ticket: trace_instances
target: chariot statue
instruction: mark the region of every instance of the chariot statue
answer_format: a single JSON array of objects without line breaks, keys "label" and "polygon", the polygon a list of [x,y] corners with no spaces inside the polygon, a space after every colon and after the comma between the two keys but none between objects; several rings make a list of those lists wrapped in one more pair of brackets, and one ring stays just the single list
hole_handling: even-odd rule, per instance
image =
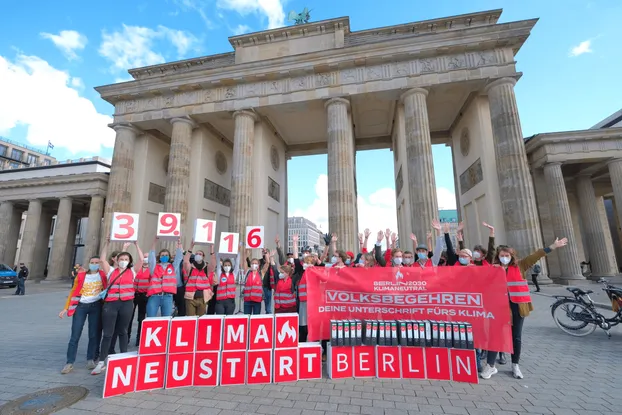
[{"label": "chariot statue", "polygon": [[305,24],[309,22],[310,18],[310,11],[312,11],[305,7],[303,11],[301,13],[297,13],[294,11],[290,11],[289,15],[288,16],[288,21],[294,22],[295,25]]}]

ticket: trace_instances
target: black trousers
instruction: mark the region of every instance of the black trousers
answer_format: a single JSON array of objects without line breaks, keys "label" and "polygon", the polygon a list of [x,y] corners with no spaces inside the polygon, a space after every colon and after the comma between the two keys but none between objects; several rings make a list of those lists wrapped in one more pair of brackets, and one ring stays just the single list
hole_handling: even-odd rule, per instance
[{"label": "black trousers", "polygon": [[213,296],[212,297],[207,304],[207,313],[208,315],[212,315],[216,314],[216,298],[218,287],[219,286],[213,286],[212,288],[213,292]]},{"label": "black trousers", "polygon": [[102,309],[102,318],[103,334],[101,348],[100,361],[104,361],[107,358],[113,335],[117,336],[119,340],[120,353],[127,352],[128,346],[128,327],[131,320],[133,309],[133,301],[128,301],[119,301],[105,302]]},{"label": "black trousers", "polygon": [[215,314],[220,315],[233,315],[235,311],[235,299],[229,298],[230,299],[220,300],[216,302],[215,310]]},{"label": "black trousers", "polygon": [[138,318],[137,316],[138,325],[136,337],[136,344],[138,347],[141,331],[142,321],[145,319],[146,315],[147,298],[146,293],[136,293],[134,299],[133,303],[134,305],[130,322],[128,328],[128,343],[131,338],[132,327],[136,310],[138,308]]},{"label": "black trousers", "polygon": [[[511,357],[512,364],[518,364],[520,359],[521,349],[521,338],[524,320],[524,317],[521,317],[518,308],[518,304],[510,302],[510,306],[512,314],[512,339],[514,352]],[[489,366],[494,366],[498,352],[488,351],[487,354],[487,362]]]},{"label": "black trousers", "polygon": [[174,303],[177,309],[177,313],[176,316],[181,317],[186,316],[186,308],[184,294],[185,296],[185,286],[179,286],[178,288],[177,286],[177,291],[173,298]]},{"label": "black trousers", "polygon": [[532,281],[536,288],[536,291],[540,292],[540,287],[538,283],[538,274],[532,274]]}]

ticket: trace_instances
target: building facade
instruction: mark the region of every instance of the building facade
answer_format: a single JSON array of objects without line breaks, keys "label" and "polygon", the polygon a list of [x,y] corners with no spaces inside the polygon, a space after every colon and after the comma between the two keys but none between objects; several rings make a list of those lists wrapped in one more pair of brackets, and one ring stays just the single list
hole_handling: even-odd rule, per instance
[{"label": "building facade", "polygon": [[38,149],[1,137],[0,138],[0,170],[16,169],[18,168],[44,166],[50,165],[56,162],[56,159]]},{"label": "building facade", "polygon": [[311,221],[303,217],[288,217],[287,252],[293,252],[293,235],[297,234],[299,237],[298,247],[301,252],[306,246],[317,252],[321,252],[325,244],[321,230]]}]

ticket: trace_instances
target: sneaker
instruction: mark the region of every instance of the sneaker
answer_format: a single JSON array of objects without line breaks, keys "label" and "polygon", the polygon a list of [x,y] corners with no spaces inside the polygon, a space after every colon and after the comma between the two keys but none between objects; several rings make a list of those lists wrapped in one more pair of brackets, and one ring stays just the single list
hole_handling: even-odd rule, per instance
[{"label": "sneaker", "polygon": [[490,379],[491,376],[497,373],[498,373],[498,371],[496,367],[492,367],[487,364],[486,364],[484,368],[480,374],[480,377],[484,379]]},{"label": "sneaker", "polygon": [[499,353],[499,356],[498,363],[502,365],[505,365],[507,362],[505,355],[505,353]]},{"label": "sneaker", "polygon": [[96,364],[94,360],[88,360],[86,366],[87,370],[93,370],[96,366]]},{"label": "sneaker", "polygon": [[512,364],[512,369],[513,377],[517,379],[523,379],[523,375],[522,372],[521,372],[518,364]]},{"label": "sneaker", "polygon": [[101,362],[98,362],[94,369],[91,372],[92,375],[98,375],[102,373],[106,368],[105,363],[100,361]]},{"label": "sneaker", "polygon": [[66,374],[70,373],[73,369],[73,364],[66,364],[62,370],[61,369],[61,374]]}]

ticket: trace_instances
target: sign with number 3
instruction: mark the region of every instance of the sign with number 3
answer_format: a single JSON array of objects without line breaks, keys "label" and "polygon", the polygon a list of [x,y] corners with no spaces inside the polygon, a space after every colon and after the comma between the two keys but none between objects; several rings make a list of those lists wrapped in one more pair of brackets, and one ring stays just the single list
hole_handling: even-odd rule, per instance
[{"label": "sign with number 3", "polygon": [[137,241],[138,237],[139,214],[124,213],[118,212],[113,212],[110,240],[113,241]]}]

